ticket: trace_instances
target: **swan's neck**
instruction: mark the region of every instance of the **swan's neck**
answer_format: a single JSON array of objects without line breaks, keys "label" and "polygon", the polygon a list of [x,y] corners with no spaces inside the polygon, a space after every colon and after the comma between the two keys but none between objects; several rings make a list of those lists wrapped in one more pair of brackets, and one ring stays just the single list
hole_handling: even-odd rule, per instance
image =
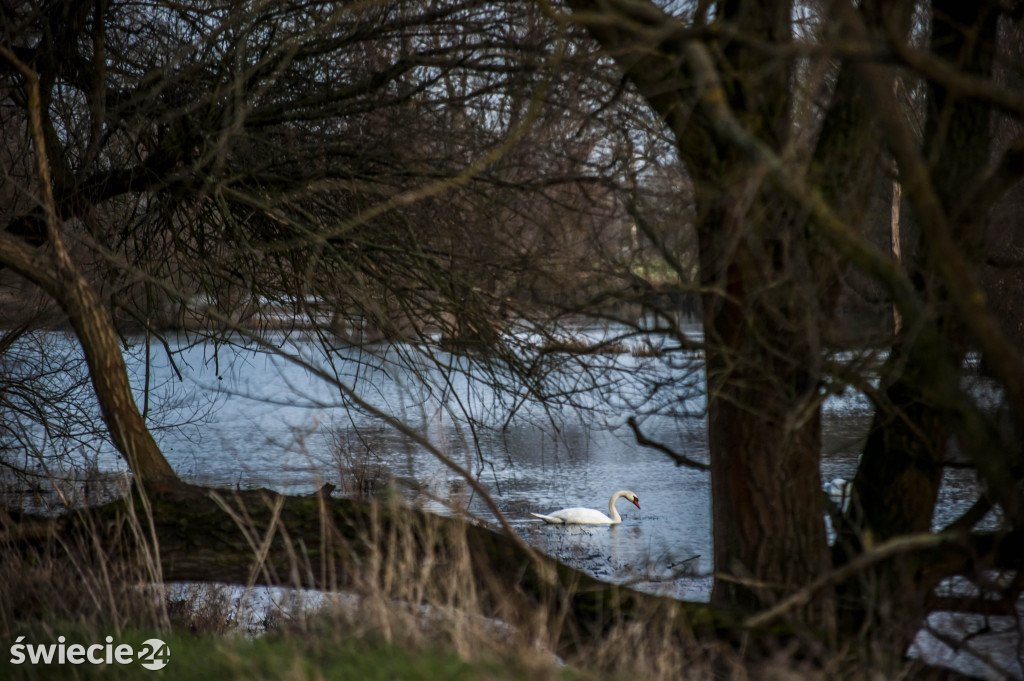
[{"label": "swan's neck", "polygon": [[609,515],[613,522],[614,523],[621,523],[622,519],[616,508],[616,503],[618,499],[625,495],[620,492],[616,492],[611,498],[609,504]]}]

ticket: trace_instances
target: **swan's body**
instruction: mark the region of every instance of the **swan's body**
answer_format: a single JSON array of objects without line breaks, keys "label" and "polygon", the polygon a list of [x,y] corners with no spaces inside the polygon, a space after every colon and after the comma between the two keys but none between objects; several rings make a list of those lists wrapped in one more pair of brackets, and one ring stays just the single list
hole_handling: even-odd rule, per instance
[{"label": "swan's body", "polygon": [[550,524],[571,524],[608,525],[621,523],[622,519],[615,507],[616,501],[620,498],[624,497],[639,509],[640,507],[637,495],[633,492],[624,490],[614,493],[609,502],[609,516],[597,510],[579,507],[569,508],[553,512],[546,515],[535,513],[530,514]]},{"label": "swan's body", "polygon": [[852,497],[853,489],[853,482],[837,477],[830,482],[826,489],[827,493],[843,512],[847,511]]}]

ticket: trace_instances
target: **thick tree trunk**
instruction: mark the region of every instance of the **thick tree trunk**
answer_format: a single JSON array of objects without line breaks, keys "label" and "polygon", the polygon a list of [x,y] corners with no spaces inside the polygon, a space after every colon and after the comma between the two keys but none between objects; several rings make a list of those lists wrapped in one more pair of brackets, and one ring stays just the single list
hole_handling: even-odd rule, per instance
[{"label": "thick tree trunk", "polygon": [[[703,295],[716,578],[711,601],[755,609],[767,607],[821,575],[828,567],[820,473],[820,384],[822,319],[804,225],[788,197],[763,184],[758,169],[726,140],[717,140],[711,158],[689,164],[706,198],[698,201],[698,240]],[[780,154],[791,137],[789,102],[792,73],[788,60],[769,61],[740,40],[723,44],[723,85],[735,115],[755,137]],[[719,3],[720,18],[741,35],[753,35],[782,46],[791,38],[791,2],[781,0],[767,3]],[[829,591],[823,589],[803,611],[795,614],[802,622],[829,627],[831,622]],[[726,74],[746,74],[741,80]]]},{"label": "thick tree trunk", "polygon": [[[848,513],[848,526],[837,545],[837,562],[843,562],[862,547],[903,535],[929,532],[947,455],[947,443],[959,416],[956,405],[944,402],[942,387],[935,385],[936,376],[957,377],[967,348],[967,329],[953,307],[946,284],[929,274],[936,271],[932,246],[916,223],[919,218],[910,210],[903,231],[902,255],[922,298],[930,301],[932,316],[927,323],[939,330],[945,343],[938,346],[929,336],[913,329],[893,347],[885,372],[890,378],[881,385],[881,395],[854,482],[854,501]],[[988,208],[957,205],[968,187],[984,174],[990,149],[990,113],[987,105],[961,100],[934,82],[929,87],[922,157],[929,162],[932,187],[952,228],[952,235],[967,260],[976,266],[980,261],[985,227],[982,217]],[[848,592],[862,602],[871,594],[871,608],[847,613],[849,627],[857,629],[872,615],[897,650],[910,642],[927,610],[928,597],[936,581],[926,578],[920,566],[904,560],[881,565],[850,586]],[[931,52],[967,72],[989,77],[996,38],[995,12],[984,3],[964,3],[953,0],[936,0],[932,5]]]},{"label": "thick tree trunk", "polygon": [[[821,353],[811,318],[815,308],[796,287],[799,281],[787,275],[791,261],[777,271],[750,260],[749,252],[756,248],[785,250],[782,236],[750,243],[753,231],[792,236],[778,224],[755,231],[746,222],[739,232],[713,216],[701,228],[702,276],[711,462],[713,526],[716,577],[711,601],[736,604],[747,609],[761,609],[812,581],[828,568],[819,467],[820,445],[820,398],[817,388]],[[826,625],[830,619],[826,591],[815,595],[823,599],[799,615],[807,621]],[[739,245],[732,251],[725,250],[730,242]]]},{"label": "thick tree trunk", "polygon": [[[697,197],[698,242],[704,307],[716,579],[712,600],[748,608],[761,608],[818,577],[829,565],[822,517],[824,512],[819,467],[820,446],[819,375],[821,363],[819,306],[804,226],[796,223],[788,199],[761,185],[763,173],[732,141],[721,138],[705,107],[693,106],[696,77],[686,59],[687,40],[666,29],[675,21],[648,3],[574,1],[570,3],[586,23],[587,11],[619,14],[615,22],[596,22],[587,25],[674,133],[681,156],[690,169]],[[727,97],[734,113],[756,138],[779,152],[791,135],[788,112],[791,76],[788,60],[767,61],[745,41],[723,41],[722,74],[757,74],[751,81],[723,78]],[[784,45],[791,37],[791,2],[780,0],[768,3],[720,3],[717,16],[740,34]],[[795,615],[815,625],[829,625],[828,592],[819,592],[813,604]]]},{"label": "thick tree trunk", "polygon": [[[767,377],[733,370],[715,380],[716,398],[709,401],[709,443],[714,454],[711,458],[714,550],[716,575],[711,602],[736,604],[749,610],[762,609],[813,580],[827,569],[820,489],[820,475],[816,466],[808,466],[808,460],[816,461],[820,446],[820,415],[813,405],[804,404],[804,414],[799,413],[801,401],[785,402],[762,385]],[[804,614],[810,622],[824,623],[829,620],[828,605]],[[718,353],[712,367],[723,367],[725,353]],[[794,426],[802,416],[805,422]]]}]

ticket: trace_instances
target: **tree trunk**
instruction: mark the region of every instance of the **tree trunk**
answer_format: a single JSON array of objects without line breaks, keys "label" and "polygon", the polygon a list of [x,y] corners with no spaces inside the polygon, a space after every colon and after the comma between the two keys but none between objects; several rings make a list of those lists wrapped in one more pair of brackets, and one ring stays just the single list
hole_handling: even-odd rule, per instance
[{"label": "tree trunk", "polygon": [[[957,319],[944,284],[923,274],[935,270],[927,262],[935,257],[916,222],[912,210],[903,237],[913,240],[901,249],[922,297],[931,301],[934,315],[931,321],[950,343],[943,354],[916,334],[894,346],[889,365],[893,377],[883,388],[885,400],[877,409],[854,486],[860,503],[858,526],[878,541],[898,535],[929,530],[950,431],[950,405],[934,402],[930,383],[939,362],[958,372],[967,346],[963,322]],[[966,188],[983,175],[989,156],[989,111],[987,105],[959,100],[937,84],[930,84],[923,154],[930,162],[933,188],[951,222],[957,243],[975,265],[980,261],[985,227],[974,207],[956,205]],[[949,0],[933,2],[932,52],[970,73],[989,76],[996,37],[995,13],[983,3],[975,5]]]},{"label": "tree trunk", "polygon": [[94,289],[77,270],[64,271],[61,278],[62,290],[52,293],[67,313],[84,353],[102,415],[115,445],[125,458],[134,476],[142,482],[172,482],[178,478],[154,440],[135,402],[119,342],[110,316]]},{"label": "tree trunk", "polygon": [[[817,387],[821,353],[810,317],[815,309],[795,287],[800,284],[785,273],[793,262],[764,276],[765,266],[751,261],[749,253],[756,248],[785,250],[782,241],[793,233],[778,224],[754,228],[745,223],[739,234],[711,212],[699,231],[700,239],[708,400],[714,548],[716,578],[711,601],[735,604],[748,609],[760,609],[813,580],[828,568],[820,474],[820,411]],[[828,622],[828,608],[817,605],[802,614],[808,620],[821,624]],[[779,236],[750,243],[751,233],[775,232]],[[716,263],[715,258],[731,241],[739,246]],[[766,209],[769,198],[756,205]]]},{"label": "tree trunk", "polygon": [[[821,363],[818,310],[804,227],[796,224],[788,200],[761,184],[762,172],[728,140],[719,139],[704,107],[693,107],[694,77],[685,58],[686,40],[665,29],[675,21],[648,3],[574,1],[570,3],[586,23],[587,11],[617,13],[615,22],[596,22],[586,25],[672,130],[695,184],[706,356],[716,577],[712,601],[759,609],[813,580],[828,567],[819,466],[820,426],[818,379]],[[725,41],[722,74],[758,74],[754,81],[723,77],[731,108],[753,134],[778,152],[790,136],[788,102],[791,74],[787,60],[768,61],[745,43]],[[789,0],[764,3],[720,3],[717,16],[743,35],[785,44],[791,37]],[[830,623],[827,592],[820,592],[811,606],[793,615],[819,626]]]},{"label": "tree trunk", "polygon": [[[947,443],[958,415],[934,384],[936,376],[958,376],[967,348],[966,327],[955,311],[945,284],[932,275],[935,255],[912,210],[907,212],[900,251],[922,298],[929,301],[932,315],[928,323],[938,329],[946,344],[936,345],[931,336],[912,329],[893,347],[883,375],[881,395],[854,482],[854,501],[848,513],[849,528],[837,543],[837,562],[843,562],[862,547],[903,535],[929,532],[947,455]],[[980,264],[985,226],[982,218],[988,207],[960,206],[957,201],[985,171],[990,147],[990,111],[986,104],[961,100],[938,84],[930,83],[922,156],[929,164],[932,187],[951,223],[954,241],[972,264]],[[878,628],[898,649],[910,642],[925,614],[928,597],[935,582],[924,578],[918,566],[895,560],[866,575],[848,590],[866,609],[847,613],[851,629],[860,628],[873,613]],[[931,52],[968,73],[990,77],[996,34],[996,13],[984,3],[964,3],[953,0],[936,0],[932,5]],[[871,606],[864,602],[870,593]]]},{"label": "tree trunk", "polygon": [[57,206],[54,199],[44,126],[45,110],[43,94],[49,97],[49,89],[41,91],[37,74],[5,47],[0,47],[3,57],[20,71],[25,80],[29,129],[36,165],[39,198],[45,223],[45,251],[38,239],[25,241],[5,231],[0,231],[0,266],[8,266],[47,292],[66,313],[83,350],[102,415],[114,444],[124,457],[139,482],[175,482],[177,477],[157,446],[136,405],[112,320],[95,290],[71,257],[61,235]]},{"label": "tree trunk", "polygon": [[[788,198],[762,182],[760,171],[727,140],[718,140],[710,158],[693,158],[704,149],[683,149],[698,188],[698,233],[706,351],[715,572],[712,602],[735,604],[747,609],[763,609],[822,574],[829,564],[822,516],[824,512],[820,474],[820,419],[821,319],[805,227]],[[789,99],[792,73],[788,60],[767,61],[741,40],[722,44],[723,85],[734,113],[753,135],[780,154],[791,137]],[[792,4],[787,0],[766,3],[720,2],[720,18],[742,35],[755,35],[774,44],[785,45],[790,39]],[[831,621],[829,592],[824,590],[800,613],[790,613],[803,622],[829,627]],[[747,74],[742,80],[730,74]]]},{"label": "tree trunk", "polygon": [[103,418],[114,444],[123,456],[135,477],[142,482],[173,482],[178,478],[155,442],[136,405],[117,335],[110,317],[94,289],[69,258],[62,261],[42,249],[35,249],[12,235],[0,231],[0,263],[11,268],[46,291],[64,310],[82,348]]}]

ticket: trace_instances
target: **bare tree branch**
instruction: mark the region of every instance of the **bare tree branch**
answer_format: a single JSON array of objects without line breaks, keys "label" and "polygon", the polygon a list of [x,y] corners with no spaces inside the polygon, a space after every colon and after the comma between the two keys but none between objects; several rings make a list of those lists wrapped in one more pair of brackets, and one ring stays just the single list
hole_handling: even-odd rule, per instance
[{"label": "bare tree branch", "polygon": [[632,430],[639,445],[660,451],[668,456],[675,462],[677,466],[685,466],[703,471],[710,471],[710,466],[678,453],[665,445],[647,438],[642,432],[634,416],[630,416],[626,422]]}]

